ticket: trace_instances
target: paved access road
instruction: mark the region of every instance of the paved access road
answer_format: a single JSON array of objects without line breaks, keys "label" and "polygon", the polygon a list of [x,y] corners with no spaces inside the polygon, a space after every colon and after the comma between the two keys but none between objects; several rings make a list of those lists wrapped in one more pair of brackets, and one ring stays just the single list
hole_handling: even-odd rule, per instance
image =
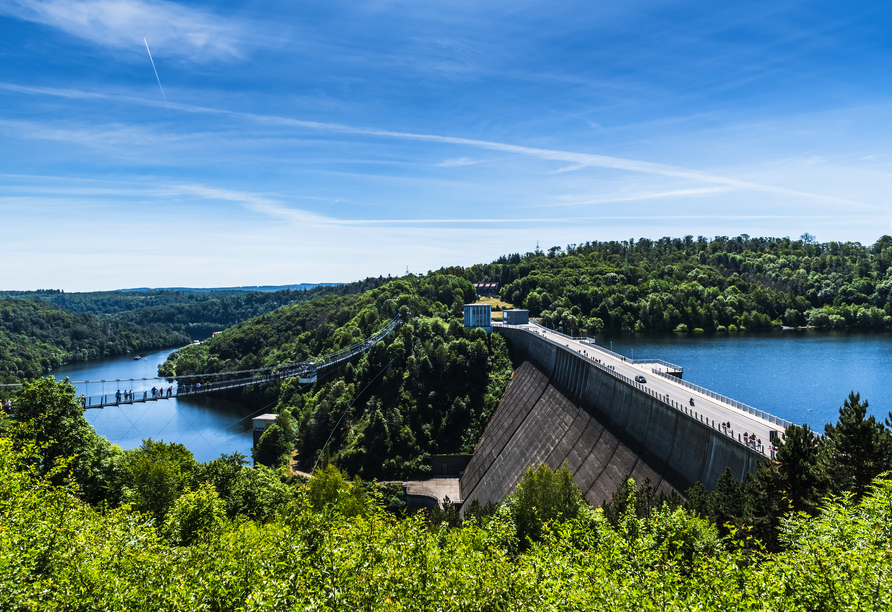
[{"label": "paved access road", "polygon": [[[730,427],[720,430],[742,442],[743,433],[755,434],[762,446],[755,449],[770,457],[768,448],[771,444],[770,432],[775,431],[780,435],[784,432],[781,426],[724,403],[666,378],[657,375],[651,372],[652,364],[632,364],[614,356],[596,345],[574,340],[564,335],[542,327],[533,323],[513,327],[526,329],[593,360],[598,360],[604,365],[629,378],[641,375],[647,380],[644,386],[654,391],[661,397],[669,400],[678,408],[684,410],[694,416],[707,418],[716,425],[730,422]],[[694,401],[694,407],[689,406],[691,397]]]}]

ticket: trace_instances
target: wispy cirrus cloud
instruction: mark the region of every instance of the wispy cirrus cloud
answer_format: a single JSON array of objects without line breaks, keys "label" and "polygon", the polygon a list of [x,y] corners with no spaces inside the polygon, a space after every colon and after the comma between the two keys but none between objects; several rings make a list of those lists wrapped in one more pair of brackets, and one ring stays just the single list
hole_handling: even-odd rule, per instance
[{"label": "wispy cirrus cloud", "polygon": [[729,192],[733,188],[717,186],[713,187],[668,190],[659,192],[649,191],[624,194],[610,195],[593,198],[577,199],[556,203],[527,206],[523,208],[543,208],[564,207],[637,201],[666,198],[681,197],[706,196]]},{"label": "wispy cirrus cloud", "polygon": [[187,7],[167,0],[0,0],[0,14],[53,27],[96,44],[116,48],[142,48],[144,38],[149,40],[159,56],[182,56],[201,61],[211,58],[232,58],[241,56],[246,33],[242,25],[205,11]]},{"label": "wispy cirrus cloud", "polygon": [[225,201],[238,203],[251,210],[292,222],[306,225],[321,226],[341,225],[346,223],[339,220],[300,209],[287,207],[284,203],[261,194],[243,191],[213,187],[197,184],[175,184],[167,187],[170,193],[192,196],[207,200]]},{"label": "wispy cirrus cloud", "polygon": [[25,139],[49,140],[78,144],[76,145],[103,148],[113,148],[122,145],[142,145],[183,141],[188,139],[189,135],[165,134],[138,126],[119,123],[104,125],[93,125],[70,122],[38,122],[22,120],[8,120],[0,119],[0,134]]},{"label": "wispy cirrus cloud", "polygon": [[[688,168],[653,162],[606,155],[551,149],[460,137],[359,127],[342,124],[304,120],[285,116],[254,113],[171,102],[170,108],[189,113],[197,113],[232,118],[264,125],[404,141],[437,143],[493,151],[546,161],[561,162],[569,165],[558,170],[567,172],[584,168],[604,168],[686,180],[706,185],[721,186],[726,190],[768,193],[784,196],[850,204],[863,204],[855,200],[740,179]],[[94,96],[88,92],[24,86],[0,82],[0,89],[35,95],[46,95],[73,98]],[[96,94],[95,97],[161,108],[162,102],[137,97],[111,94]]]},{"label": "wispy cirrus cloud", "polygon": [[466,157],[461,157],[459,158],[453,158],[447,159],[433,165],[439,167],[459,167],[479,164],[485,161]]}]

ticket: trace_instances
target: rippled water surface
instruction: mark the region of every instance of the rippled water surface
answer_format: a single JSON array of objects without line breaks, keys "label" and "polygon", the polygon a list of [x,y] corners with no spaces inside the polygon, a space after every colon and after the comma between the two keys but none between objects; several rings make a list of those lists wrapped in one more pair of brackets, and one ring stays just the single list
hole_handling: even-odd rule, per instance
[{"label": "rippled water surface", "polygon": [[[227,401],[215,395],[195,396],[98,409],[88,409],[85,414],[88,420],[100,434],[126,449],[137,448],[145,438],[182,443],[192,451],[198,461],[206,461],[216,458],[222,453],[240,452],[250,457],[252,441],[250,416],[252,407]],[[78,363],[59,368],[52,373],[58,380],[67,377],[72,381],[89,380],[106,380],[105,392],[113,394],[116,389],[136,389],[151,388],[153,382],[123,382],[124,379],[153,377],[157,375],[157,366],[164,361],[171,350],[165,350],[148,355],[139,361],[134,361],[132,356]],[[102,384],[90,384],[88,389],[83,385],[78,385],[78,394],[99,395],[102,391]],[[114,379],[122,379],[120,384]]]},{"label": "rippled water surface", "polygon": [[[625,355],[636,358],[658,358],[683,366],[685,379],[794,422],[807,423],[822,431],[825,422],[836,422],[839,408],[850,391],[855,390],[870,402],[870,412],[883,421],[892,409],[892,395],[889,384],[892,373],[892,333],[784,332],[708,335],[639,335],[597,339],[598,343]],[[210,460],[225,452],[240,452],[249,456],[252,441],[250,413],[257,408],[233,403],[212,395],[167,400],[87,411],[86,416],[99,433],[125,448],[135,448],[146,438],[182,443],[188,447],[200,462]],[[69,365],[52,372],[58,379],[67,376],[72,380],[107,380],[153,377],[170,350],[153,353],[140,361],[127,357]],[[92,385],[87,389],[80,385],[77,393],[100,394],[100,388]],[[106,391],[113,393],[118,383],[106,382]],[[120,389],[128,388],[129,383],[121,383]]]},{"label": "rippled water surface", "polygon": [[614,351],[635,358],[659,358],[683,366],[685,379],[793,422],[807,423],[823,432],[824,422],[836,423],[839,408],[852,389],[870,402],[869,412],[883,421],[892,409],[890,385],[892,378],[892,333],[819,332],[815,331],[776,332],[700,335],[641,335],[598,338],[597,342],[609,348],[612,340]]}]

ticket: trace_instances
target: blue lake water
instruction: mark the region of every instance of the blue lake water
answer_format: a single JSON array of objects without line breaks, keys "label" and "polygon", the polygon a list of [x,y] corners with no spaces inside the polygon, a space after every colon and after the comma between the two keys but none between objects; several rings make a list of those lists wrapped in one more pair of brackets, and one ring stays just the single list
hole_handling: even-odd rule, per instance
[{"label": "blue lake water", "polygon": [[[808,424],[822,432],[824,423],[837,421],[839,408],[852,389],[870,402],[869,412],[882,421],[892,409],[892,394],[888,388],[892,369],[892,334],[802,331],[712,335],[639,335],[597,339],[598,343],[630,357],[662,359],[683,366],[685,379],[793,422]],[[86,411],[86,416],[99,433],[125,449],[136,448],[144,438],[183,443],[202,462],[235,451],[250,456],[252,436],[250,414],[264,408],[229,402],[215,395],[188,397]],[[114,379],[149,378],[156,376],[157,368],[171,351],[165,349],[138,361],[125,357],[69,365],[52,372],[58,378],[68,377],[72,380],[105,380],[106,393],[114,393],[116,388],[149,389],[153,383],[114,383]],[[92,383],[88,389],[78,384],[78,394],[99,395],[102,387]]]},{"label": "blue lake water", "polygon": [[[145,438],[181,443],[191,450],[198,461],[209,461],[224,453],[240,452],[250,457],[252,442],[251,421],[249,417],[257,408],[225,400],[217,395],[207,395],[168,399],[122,406],[86,410],[85,415],[97,432],[125,449],[137,448]],[[113,395],[118,388],[140,390],[152,387],[157,381],[131,382],[124,379],[157,377],[157,368],[172,351],[165,350],[150,354],[136,362],[131,356],[84,362],[63,366],[51,373],[59,380],[68,377],[71,381],[92,380],[105,380],[104,391]],[[91,383],[88,388],[84,385],[78,385],[78,394],[99,395],[103,388],[103,384]],[[114,379],[123,379],[118,384]]]},{"label": "blue lake water", "polygon": [[823,431],[824,423],[836,423],[839,409],[851,390],[858,392],[869,401],[869,413],[884,421],[892,408],[890,377],[892,373],[892,333],[870,333],[802,331],[777,332],[700,335],[683,334],[618,336],[606,339],[599,337],[596,342],[609,348],[612,340],[614,351],[633,358],[658,358],[683,366],[686,380],[796,423],[809,423],[814,430]]}]

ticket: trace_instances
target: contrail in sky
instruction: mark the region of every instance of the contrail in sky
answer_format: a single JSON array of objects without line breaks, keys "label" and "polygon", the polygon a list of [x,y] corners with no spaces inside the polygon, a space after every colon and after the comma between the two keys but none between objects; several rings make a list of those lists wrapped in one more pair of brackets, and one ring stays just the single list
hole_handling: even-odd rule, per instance
[{"label": "contrail in sky", "polygon": [[149,57],[159,85],[161,92],[169,113],[170,113],[170,108],[165,95],[158,75],[157,70],[154,64],[148,44],[144,37],[144,42],[146,46]]}]

